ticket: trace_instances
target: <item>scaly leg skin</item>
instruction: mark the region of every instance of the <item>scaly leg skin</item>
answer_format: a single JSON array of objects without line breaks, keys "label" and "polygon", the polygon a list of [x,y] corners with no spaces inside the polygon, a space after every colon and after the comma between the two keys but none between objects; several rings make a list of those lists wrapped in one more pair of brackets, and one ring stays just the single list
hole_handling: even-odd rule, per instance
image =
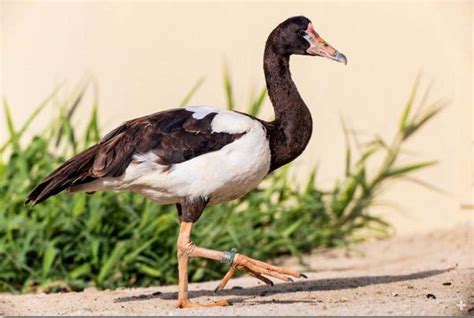
[{"label": "scaly leg skin", "polygon": [[[225,299],[212,304],[200,304],[192,303],[188,300],[187,293],[188,288],[187,267],[189,257],[202,257],[222,262],[224,259],[224,252],[197,247],[191,242],[190,237],[192,226],[192,222],[182,222],[178,242],[179,281],[179,290],[178,303],[177,307],[181,308],[204,307],[225,306],[229,304]],[[290,276],[297,278],[307,278],[306,276],[298,272],[275,266],[253,259],[241,254],[235,253],[234,260],[229,270],[215,290],[216,292],[222,290],[234,274],[236,269],[241,269],[245,270],[254,277],[269,285],[273,285],[273,281],[262,275],[270,276],[285,281],[294,281]]]},{"label": "scaly leg skin", "polygon": [[188,262],[189,258],[192,254],[194,246],[190,240],[190,236],[192,227],[192,223],[181,223],[181,227],[178,239],[178,259],[179,281],[179,286],[178,301],[177,308],[184,308],[207,307],[223,306],[230,305],[226,300],[222,300],[215,303],[205,304],[193,303],[189,301],[187,293],[188,291]]},{"label": "scaly leg skin", "polygon": [[234,262],[229,270],[224,277],[215,290],[217,292],[223,289],[234,273],[236,268],[245,270],[252,276],[260,280],[266,284],[273,286],[273,282],[269,279],[262,275],[270,276],[283,281],[288,281],[293,282],[293,280],[290,276],[297,278],[308,278],[304,274],[284,268],[279,267],[271,265],[270,264],[253,259],[241,254],[235,254]]}]

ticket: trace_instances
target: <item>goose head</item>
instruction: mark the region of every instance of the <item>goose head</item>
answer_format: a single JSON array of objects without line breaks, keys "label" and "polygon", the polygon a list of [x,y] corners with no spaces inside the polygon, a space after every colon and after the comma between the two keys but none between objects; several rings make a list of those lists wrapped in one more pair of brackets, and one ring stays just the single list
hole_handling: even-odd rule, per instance
[{"label": "goose head", "polygon": [[287,19],[276,27],[269,36],[267,43],[275,53],[282,55],[288,56],[293,54],[302,55],[319,56],[343,63],[347,65],[347,58],[324,40],[320,36],[315,30],[311,21],[307,18],[303,16],[298,16]]}]

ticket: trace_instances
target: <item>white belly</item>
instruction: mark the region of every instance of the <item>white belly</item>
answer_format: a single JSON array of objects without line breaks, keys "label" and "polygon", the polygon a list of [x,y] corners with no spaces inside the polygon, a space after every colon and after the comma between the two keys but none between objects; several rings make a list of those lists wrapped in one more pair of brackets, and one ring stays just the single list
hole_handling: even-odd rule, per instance
[{"label": "white belly", "polygon": [[164,204],[177,203],[183,198],[202,197],[210,199],[209,203],[214,204],[235,199],[247,193],[256,187],[269,172],[271,158],[269,146],[265,131],[261,124],[257,123],[240,138],[217,151],[211,152],[181,163],[172,165],[171,169],[156,163],[152,153],[142,156],[143,161],[139,163],[131,163],[126,170],[124,175],[118,178],[107,178],[99,179],[83,189],[77,189],[84,191],[109,190],[129,190],[142,194],[159,203]]}]

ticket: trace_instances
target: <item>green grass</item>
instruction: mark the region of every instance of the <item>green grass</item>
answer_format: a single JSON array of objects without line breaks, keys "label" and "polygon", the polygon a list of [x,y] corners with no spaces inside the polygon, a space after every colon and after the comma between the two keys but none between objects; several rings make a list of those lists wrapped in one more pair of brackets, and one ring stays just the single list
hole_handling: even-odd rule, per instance
[{"label": "green grass", "polygon": [[[133,193],[109,193],[58,195],[33,208],[23,206],[27,193],[46,175],[72,155],[98,141],[100,134],[97,115],[97,100],[91,106],[90,117],[84,131],[78,131],[73,121],[78,106],[84,107],[82,97],[89,86],[83,85],[70,94],[64,101],[59,100],[58,91],[65,92],[61,86],[44,100],[21,127],[17,127],[11,116],[9,104],[4,99],[4,108],[9,139],[0,149],[0,291],[22,292],[37,291],[79,290],[90,285],[106,288],[168,284],[177,282],[176,240],[178,229],[177,214],[174,206],[159,206]],[[405,177],[411,173],[434,164],[430,161],[401,166],[396,163],[403,144],[442,108],[439,103],[413,111],[416,86],[401,116],[399,127],[391,144],[375,138],[359,149],[359,156],[355,156],[349,141],[351,137],[345,128],[347,141],[345,174],[330,190],[322,191],[316,184],[316,169],[309,174],[305,186],[297,187],[293,184],[287,167],[268,177],[261,187],[237,200],[208,208],[194,228],[193,239],[200,246],[223,250],[237,247],[239,251],[253,257],[267,261],[282,255],[291,255],[299,257],[315,248],[343,245],[371,235],[387,235],[390,225],[371,214],[378,200],[380,191],[393,179]],[[220,278],[227,269],[225,265],[197,258],[190,263],[190,280],[198,281]],[[30,125],[41,111],[59,101],[60,105],[57,116],[44,126],[43,131],[29,139],[25,138]],[[257,115],[265,99],[266,92],[263,88],[247,105],[248,112]],[[224,88],[229,108],[236,108],[229,72],[225,71]],[[385,159],[369,172],[368,163],[377,154]],[[201,79],[183,99],[182,105],[187,103],[201,84]]]}]

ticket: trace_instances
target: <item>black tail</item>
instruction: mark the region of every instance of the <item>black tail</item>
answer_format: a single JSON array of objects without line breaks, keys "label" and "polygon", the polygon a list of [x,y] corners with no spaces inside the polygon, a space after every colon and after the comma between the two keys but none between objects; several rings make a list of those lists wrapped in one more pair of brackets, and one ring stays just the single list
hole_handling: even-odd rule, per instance
[{"label": "black tail", "polygon": [[62,165],[41,181],[28,195],[25,204],[31,203],[33,205],[37,204],[58,193],[73,186],[92,181],[95,179],[90,172],[96,155],[98,150],[98,145],[94,145],[69,160]]}]

